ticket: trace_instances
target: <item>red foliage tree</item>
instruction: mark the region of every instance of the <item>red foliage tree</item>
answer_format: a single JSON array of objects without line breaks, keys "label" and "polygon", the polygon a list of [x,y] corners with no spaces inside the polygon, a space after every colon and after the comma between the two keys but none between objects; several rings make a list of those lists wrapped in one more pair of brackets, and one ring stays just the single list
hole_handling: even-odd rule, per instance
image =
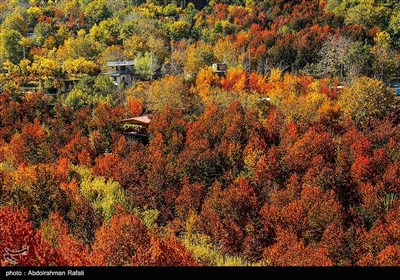
[{"label": "red foliage tree", "polygon": [[127,214],[116,214],[109,221],[105,221],[101,228],[96,233],[96,237],[92,247],[91,258],[92,264],[98,266],[114,266],[129,265],[133,257],[146,253],[150,246],[150,236],[147,229],[140,219],[133,215]]},{"label": "red foliage tree", "polygon": [[108,154],[98,157],[95,161],[95,165],[93,171],[95,175],[102,176],[107,178],[111,178],[120,183],[122,187],[126,188],[137,182],[137,178],[136,181],[134,176],[134,170],[126,160],[122,158],[115,154]]},{"label": "red foliage tree", "polygon": [[[8,255],[6,250],[17,251],[22,250],[27,248],[27,252],[23,254],[18,254],[14,256],[8,256],[7,259],[12,261],[10,262],[3,258],[0,261],[1,266],[17,265],[28,266],[47,266],[58,263],[50,244],[43,240],[42,236],[40,231],[36,231],[32,228],[32,224],[29,220],[29,215],[27,210],[21,210],[17,208],[8,206],[4,206],[0,208],[0,252],[4,255]],[[14,261],[17,263],[12,263]]]},{"label": "red foliage tree", "polygon": [[319,132],[311,128],[303,137],[299,139],[292,145],[288,147],[285,155],[283,159],[284,163],[288,169],[299,174],[303,174],[310,168],[314,158],[320,155],[325,162],[329,162],[333,161],[334,155],[334,145],[330,136],[327,132]]},{"label": "red foliage tree", "polygon": [[222,252],[237,253],[241,251],[246,233],[246,227],[254,224],[253,218],[257,212],[258,201],[254,190],[249,184],[247,180],[240,178],[236,183],[223,190],[221,184],[215,183],[210,189],[210,194],[205,200],[200,216],[202,229],[222,246]]},{"label": "red foliage tree", "polygon": [[139,266],[199,266],[199,265],[190,254],[185,247],[182,242],[177,239],[176,237],[169,235],[164,238],[160,239],[155,236],[156,235],[151,235],[150,246],[147,252],[139,254],[133,257],[132,261],[132,265]]},{"label": "red foliage tree", "polygon": [[179,195],[176,199],[176,209],[177,215],[183,222],[187,219],[191,213],[195,213],[199,212],[205,195],[205,187],[203,183],[198,183],[190,184],[188,179],[186,178],[181,185],[183,185]]},{"label": "red foliage tree", "polygon": [[22,130],[21,134],[14,134],[10,142],[10,150],[13,156],[18,163],[27,163],[36,164],[46,162],[50,154],[50,149],[47,143],[47,134],[44,128],[40,123],[39,119],[35,119],[33,123],[26,125]]},{"label": "red foliage tree", "polygon": [[89,254],[88,247],[85,247],[82,242],[78,240],[73,236],[69,233],[69,229],[68,225],[60,215],[56,213],[54,213],[49,216],[49,220],[44,224],[42,225],[43,233],[45,237],[52,245],[55,253],[57,257],[57,265],[62,266],[85,266],[89,265]]},{"label": "red foliage tree", "polygon": [[332,266],[333,264],[332,260],[328,256],[328,251],[324,248],[310,245],[306,246],[303,241],[299,240],[296,235],[288,231],[278,229],[277,234],[276,243],[265,250],[263,256],[264,261],[270,265],[275,266]]},{"label": "red foliage tree", "polygon": [[92,152],[90,148],[90,143],[88,138],[84,136],[82,131],[76,131],[73,137],[68,144],[63,147],[59,152],[60,155],[70,160],[74,164],[78,164],[91,165],[92,160],[91,156]]},{"label": "red foliage tree", "polygon": [[126,103],[126,107],[130,117],[134,117],[139,116],[143,113],[143,106],[138,100],[132,99],[128,99]]},{"label": "red foliage tree", "polygon": [[88,244],[92,242],[94,238],[94,234],[96,230],[100,227],[101,223],[101,214],[94,209],[90,202],[87,198],[83,197],[79,189],[78,184],[73,178],[71,183],[65,183],[61,184],[60,189],[66,193],[66,202],[70,205],[69,210],[63,213],[63,217],[68,223],[71,233],[86,244]]}]

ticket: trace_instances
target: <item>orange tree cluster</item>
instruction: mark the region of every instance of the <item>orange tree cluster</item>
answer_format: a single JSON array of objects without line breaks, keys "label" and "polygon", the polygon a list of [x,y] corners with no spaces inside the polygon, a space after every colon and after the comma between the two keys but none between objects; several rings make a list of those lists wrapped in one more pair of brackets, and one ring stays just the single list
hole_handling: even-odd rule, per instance
[{"label": "orange tree cluster", "polygon": [[[167,77],[148,85],[148,94],[157,94],[159,83],[172,86],[163,88],[163,96],[174,98],[179,85],[182,97],[198,101],[197,106],[183,108],[167,106],[154,112],[150,128],[150,143],[146,145],[127,141],[120,130],[119,121],[127,116],[140,115],[149,103],[142,102],[130,95],[117,105],[101,101],[94,108],[84,107],[75,110],[59,101],[54,105],[49,97],[40,92],[26,95],[16,102],[8,92],[0,94],[0,163],[0,218],[1,250],[29,245],[29,255],[19,257],[22,264],[40,265],[224,265],[234,255],[244,264],[279,265],[399,265],[400,244],[399,239],[400,133],[393,92],[385,87],[381,81],[363,77],[339,92],[334,83],[327,79],[317,80],[308,76],[296,76],[275,70],[267,77],[234,70],[223,78],[213,76],[206,95],[202,96],[196,88],[204,88],[204,81],[200,79],[194,87],[178,81],[170,83],[176,77]],[[266,105],[260,97],[260,92],[268,93],[270,100]],[[381,102],[371,102],[372,96],[378,96]],[[136,85],[135,90],[140,91],[143,85]]]}]

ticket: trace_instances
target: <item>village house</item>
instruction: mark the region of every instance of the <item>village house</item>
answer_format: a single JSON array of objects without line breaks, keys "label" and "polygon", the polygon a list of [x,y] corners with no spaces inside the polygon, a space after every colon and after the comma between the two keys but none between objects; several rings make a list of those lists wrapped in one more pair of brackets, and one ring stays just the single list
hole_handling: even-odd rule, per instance
[{"label": "village house", "polygon": [[227,71],[227,64],[223,63],[214,63],[212,66],[213,72],[217,74],[221,77],[225,75]]},{"label": "village house", "polygon": [[400,98],[400,78],[396,78],[398,79],[393,79],[390,83],[390,88],[392,88],[395,92],[396,97],[399,98]]},{"label": "village house", "polygon": [[126,137],[127,141],[131,142],[135,141],[140,142],[144,144],[148,144],[149,136],[148,128],[151,121],[151,115],[145,115],[141,116],[129,118],[128,118],[121,120],[121,127],[123,135]]},{"label": "village house", "polygon": [[120,87],[124,87],[133,85],[134,81],[134,62],[132,61],[110,61],[112,62],[108,62],[108,74],[110,78],[115,85]]}]

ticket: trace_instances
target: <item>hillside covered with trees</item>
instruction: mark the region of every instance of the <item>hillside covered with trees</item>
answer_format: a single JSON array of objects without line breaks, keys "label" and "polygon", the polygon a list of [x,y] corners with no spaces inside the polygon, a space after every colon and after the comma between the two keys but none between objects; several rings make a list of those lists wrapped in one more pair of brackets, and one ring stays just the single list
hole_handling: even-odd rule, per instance
[{"label": "hillside covered with trees", "polygon": [[[0,255],[28,247],[28,253],[0,259],[0,265],[51,266],[400,266],[400,103],[394,85],[400,88],[400,2],[396,0],[222,0],[209,1],[163,0],[0,0]],[[110,79],[110,61],[134,64],[134,82],[129,84]],[[122,124],[125,119],[150,117],[145,141],[133,141],[125,131],[136,127]],[[216,74],[215,62],[226,66],[226,72]]]}]

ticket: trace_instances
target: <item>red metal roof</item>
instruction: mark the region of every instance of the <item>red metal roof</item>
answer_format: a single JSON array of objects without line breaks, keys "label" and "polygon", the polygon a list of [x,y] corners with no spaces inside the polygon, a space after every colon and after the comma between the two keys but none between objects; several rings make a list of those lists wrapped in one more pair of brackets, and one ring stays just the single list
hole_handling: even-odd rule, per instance
[{"label": "red metal roof", "polygon": [[142,115],[144,116],[140,116],[131,118],[124,119],[120,122],[134,122],[144,124],[149,124],[151,121],[151,119],[149,115]]}]

